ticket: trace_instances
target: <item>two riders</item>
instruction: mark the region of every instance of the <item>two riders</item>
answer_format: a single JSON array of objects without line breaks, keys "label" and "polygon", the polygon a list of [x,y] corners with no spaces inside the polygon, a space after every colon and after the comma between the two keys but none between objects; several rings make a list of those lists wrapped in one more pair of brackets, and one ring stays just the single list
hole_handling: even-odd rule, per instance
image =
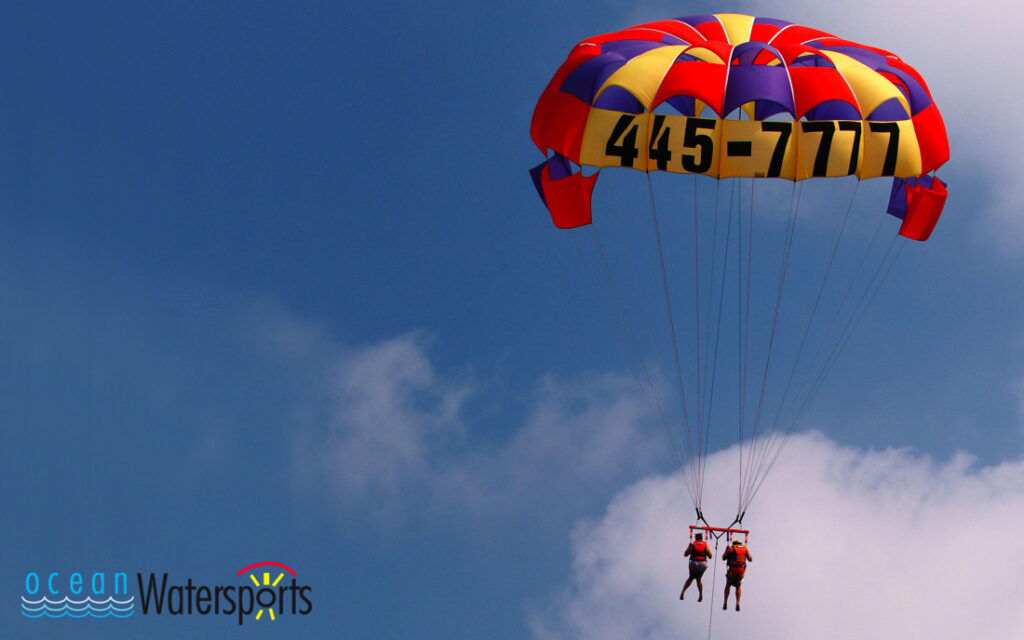
[{"label": "two riders", "polygon": [[[736,590],[736,611],[740,611],[741,583],[744,576],[747,563],[752,561],[752,557],[746,545],[740,539],[734,539],[722,556],[727,565],[726,580],[723,609],[727,609],[730,591],[733,586]],[[703,592],[702,577],[707,569],[708,561],[712,556],[709,545],[703,538],[702,533],[695,533],[694,539],[688,546],[684,552],[684,556],[689,557],[689,575],[680,594],[680,600],[683,600],[687,588],[696,580],[698,589],[698,602],[703,601]]]}]

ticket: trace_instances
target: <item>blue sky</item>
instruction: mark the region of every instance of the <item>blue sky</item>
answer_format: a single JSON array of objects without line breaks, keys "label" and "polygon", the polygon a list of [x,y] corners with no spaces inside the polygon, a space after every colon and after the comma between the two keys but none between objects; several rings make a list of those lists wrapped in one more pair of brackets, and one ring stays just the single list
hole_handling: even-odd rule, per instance
[{"label": "blue sky", "polygon": [[[15,610],[28,572],[150,571],[215,583],[257,560],[285,561],[313,586],[314,613],[305,618],[247,625],[238,634],[270,637],[435,638],[595,637],[600,611],[622,610],[622,637],[697,633],[695,610],[637,611],[634,603],[652,597],[646,571],[678,569],[678,536],[691,513],[658,430],[631,361],[624,357],[569,237],[553,228],[527,177],[540,155],[527,136],[533,103],[576,40],[645,20],[710,11],[706,3],[561,2],[549,6],[397,2],[385,6],[320,3],[58,2],[7,6],[0,29],[0,342],[4,572],[0,636],[16,638],[222,637],[235,632],[230,620],[136,616],[128,620],[26,620]],[[839,477],[863,498],[831,520],[856,520],[863,504],[878,504],[857,529],[952,535],[964,523],[1019,522],[1022,435],[1024,234],[1013,177],[1023,133],[1008,112],[1021,89],[1001,86],[997,71],[969,69],[929,34],[955,27],[971,38],[1008,29],[971,16],[957,23],[900,4],[885,25],[849,8],[743,2],[735,10],[799,21],[897,51],[924,74],[949,126],[954,160],[939,173],[951,186],[945,214],[928,243],[909,247],[801,426],[813,431],[783,455],[779,477],[827,488]],[[781,524],[808,518],[778,481],[746,524],[765,530],[757,552],[769,557],[798,533]],[[623,563],[626,579],[601,592],[609,568],[650,531],[666,532],[644,548],[668,555],[662,563]],[[769,562],[748,593],[795,590]],[[934,507],[920,521],[883,518],[903,500]],[[708,476],[726,485],[730,437],[722,435]],[[887,186],[864,187],[857,206],[882,208]],[[754,609],[743,623],[769,628],[782,614]],[[988,118],[972,95],[1007,92]],[[834,529],[816,520],[808,528],[834,537]],[[914,610],[916,594],[892,596]]]}]

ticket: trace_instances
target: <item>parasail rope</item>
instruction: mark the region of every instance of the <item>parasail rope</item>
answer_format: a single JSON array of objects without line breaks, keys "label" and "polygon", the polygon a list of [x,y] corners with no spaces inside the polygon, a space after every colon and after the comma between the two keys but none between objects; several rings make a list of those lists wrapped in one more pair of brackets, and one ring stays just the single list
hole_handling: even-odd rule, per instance
[{"label": "parasail rope", "polygon": [[[813,324],[825,289],[831,275],[837,253],[849,220],[859,183],[857,180],[851,189],[847,201],[844,214],[839,223],[829,256],[824,266],[819,281],[815,297],[805,322],[799,347],[784,388],[780,405],[785,402]],[[748,459],[748,467],[743,481],[745,498],[741,507],[740,512],[745,511],[750,502],[750,494],[755,483],[763,468],[764,461],[770,454],[767,446],[761,446],[758,451],[756,456],[750,455]],[[751,466],[751,459],[756,457],[759,461]],[[749,447],[754,448],[753,440]],[[797,396],[802,395],[802,390]]]},{"label": "parasail rope", "polygon": [[[659,400],[659,395],[652,381],[636,337],[631,328],[628,313],[616,286],[614,277],[602,245],[598,237],[597,226],[591,225],[592,232],[608,278],[616,295],[625,324],[629,327],[635,352],[647,379],[651,395],[655,400],[664,430],[678,464],[683,472],[684,478],[687,470],[696,478],[695,469],[687,469],[680,453],[676,438],[670,428]],[[642,290],[623,224],[623,216],[613,191],[611,199],[617,222],[620,240],[620,245],[624,248],[635,291],[639,294]],[[649,343],[653,348],[656,344],[650,319],[643,301],[643,296],[638,295],[637,306],[639,306]],[[696,480],[692,480],[693,490],[690,494],[696,508],[700,502],[700,494]],[[689,464],[694,465],[692,459]]]},{"label": "parasail rope", "polygon": [[[710,364],[710,348],[711,320],[713,313],[714,294],[717,259],[717,244],[720,208],[719,198],[721,181],[716,179],[716,188],[714,214],[711,245],[712,249],[711,255],[707,299],[707,313],[705,321],[705,331],[707,338],[704,344],[704,368],[703,375],[706,380],[709,376],[708,368]],[[702,397],[703,406],[708,408],[709,413],[705,425],[710,422],[711,399]]]},{"label": "parasail rope", "polygon": [[700,249],[698,216],[697,177],[694,173],[693,178],[693,201],[694,276],[694,299],[696,354],[696,397],[697,428],[696,449],[697,453],[696,462],[698,483],[697,487],[698,503],[702,498],[702,493],[704,474],[703,445],[703,417],[701,365],[701,338],[700,327],[701,323],[700,302]]},{"label": "parasail rope", "polygon": [[[673,315],[663,248],[652,181],[649,173],[646,173],[650,196],[652,216],[657,243],[662,280],[673,348],[673,352],[682,404],[682,411],[686,433],[687,445],[690,452],[691,468],[695,459],[691,429],[688,416],[688,410],[682,374],[678,342]],[[699,511],[701,506],[698,494],[695,505]]]},{"label": "parasail rope", "polygon": [[[742,367],[740,396],[740,439],[741,479],[743,472],[743,443],[745,439],[745,426],[748,364],[749,356],[749,324],[753,233],[753,206],[754,184],[751,179],[750,209],[748,224],[747,252],[746,265],[747,269],[746,290],[746,305],[742,305],[742,231],[739,235],[740,249],[738,253],[738,270],[741,281],[738,287],[738,309],[742,310],[739,315],[744,316],[741,335],[741,353]],[[742,207],[740,207],[740,229],[742,229]],[[752,452],[748,445],[747,452],[748,457]]]},{"label": "parasail rope", "polygon": [[[714,393],[717,376],[719,350],[721,334],[725,289],[733,215],[732,208],[732,198],[730,198],[730,206],[725,239],[722,273],[722,277],[719,286],[718,308],[715,326],[715,332],[713,358],[707,357],[711,362],[710,382],[708,386],[708,396],[705,406],[708,407],[705,422],[705,430],[704,449],[700,453],[701,457],[705,460],[709,444],[710,427],[714,403]],[[708,304],[708,319],[707,344],[710,351],[711,338],[710,325],[712,311],[712,291],[714,283],[714,271],[717,260],[713,251],[712,264],[711,283],[709,287]],[[718,193],[716,190],[716,200],[715,231],[713,245],[717,248],[718,200]]]},{"label": "parasail rope", "polygon": [[[792,382],[803,353],[827,283],[851,212],[859,183],[858,181],[851,190],[844,215],[839,225],[830,255],[821,275],[815,298],[803,329],[801,340],[793,366],[788,377],[780,405],[780,410],[786,399]],[[803,386],[796,396],[801,397]],[[817,360],[817,352],[812,360]]]},{"label": "parasail rope", "polygon": [[[793,421],[789,427],[786,435],[747,502],[748,506],[753,499],[776,462],[802,416],[827,377],[839,356],[875,298],[878,292],[907,245],[906,240],[901,244],[895,255],[883,272],[881,270],[899,237],[897,234],[894,238],[881,262],[872,277],[867,289],[858,303],[853,315],[844,328],[840,340],[833,349],[826,367],[818,379],[810,394],[801,407],[801,411]],[[874,290],[868,294],[874,284]]]},{"label": "parasail rope", "polygon": [[615,196],[615,191],[611,189],[610,198],[615,215],[619,232],[620,244],[625,250],[627,260],[632,278],[634,289],[637,293],[636,303],[640,310],[650,348],[655,349],[656,345],[651,321],[644,303],[644,296],[639,294],[643,291],[638,274],[624,227],[622,211]]},{"label": "parasail rope", "polygon": [[897,235],[893,239],[856,306],[854,311],[841,332],[839,338],[833,346],[827,358],[825,367],[814,383],[810,396],[803,404],[801,412],[795,420],[802,416],[810,402],[822,384],[837,360],[838,356],[851,336],[853,328],[858,324],[867,310],[867,307],[874,298],[888,274],[906,245],[902,244],[896,255],[883,272],[882,269],[885,265],[899,236]]},{"label": "parasail rope", "polygon": [[[644,396],[653,413],[655,409],[675,458],[680,468],[683,472],[684,483],[691,498],[696,502],[695,487],[692,480],[687,482],[686,467],[660,403],[651,377],[640,350],[613,277],[595,229],[590,225],[594,241],[598,248],[607,276],[611,283],[614,294],[617,301],[649,388],[650,396],[645,389]],[[607,315],[612,328],[627,359],[629,358],[628,349],[618,330],[614,315],[608,305],[578,241],[575,234],[570,234],[572,238],[578,254],[590,279],[598,293],[601,304]]]},{"label": "parasail rope", "polygon": [[[870,242],[865,250],[837,308],[826,328],[821,334],[822,340],[811,362],[816,362],[821,351],[829,336],[833,334],[833,330],[849,300],[856,284],[860,277],[868,258],[880,235],[886,221],[885,218],[880,218]],[[784,407],[785,397],[779,403],[773,423],[773,427],[766,444],[766,451],[772,450],[779,440],[785,437],[774,427],[782,423],[782,412]],[[768,458],[766,454],[760,462],[756,475],[761,473]],[[868,285],[870,289],[870,280]]]},{"label": "parasail rope", "polygon": [[[713,571],[711,600],[709,604],[710,608],[708,619],[708,639],[710,640],[712,629],[713,616],[715,611],[714,602],[714,598],[716,591],[716,583],[717,571]],[[715,556],[717,559],[720,536],[715,536]],[[712,560],[712,566],[714,563]]]},{"label": "parasail rope", "polygon": [[[783,252],[783,257],[780,269],[779,283],[770,336],[758,404],[751,435],[746,471],[746,475],[741,475],[740,483],[741,487],[745,486],[745,479],[750,478],[752,473],[756,475],[754,460],[760,458],[765,450],[767,443],[757,446],[756,442],[757,432],[762,412],[765,392],[774,343],[786,276],[795,234],[797,219],[802,198],[802,183],[798,192],[794,182],[794,188],[791,194],[790,209],[791,213]],[[738,508],[737,518],[744,510],[741,498]],[[769,428],[769,433],[774,431],[774,423]]]},{"label": "parasail rope", "polygon": [[[796,222],[799,211],[800,201],[797,197],[796,183],[794,182],[791,194],[790,208],[791,213],[787,231],[780,271],[778,288],[764,369],[757,407],[755,414],[750,438],[752,448],[755,443],[763,407],[765,393],[777,328],[779,315],[793,242],[795,236]],[[748,461],[748,473],[752,472],[750,465],[754,455]],[[742,476],[739,482],[743,482]],[[737,512],[739,514],[742,509]]]}]

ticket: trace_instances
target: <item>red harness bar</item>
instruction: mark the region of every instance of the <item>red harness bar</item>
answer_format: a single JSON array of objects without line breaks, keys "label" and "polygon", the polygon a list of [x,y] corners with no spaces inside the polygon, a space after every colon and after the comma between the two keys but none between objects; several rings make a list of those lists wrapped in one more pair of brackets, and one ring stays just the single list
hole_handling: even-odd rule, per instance
[{"label": "red harness bar", "polygon": [[694,531],[698,530],[706,532],[712,537],[719,538],[724,534],[731,540],[733,534],[743,534],[745,543],[749,542],[749,530],[695,525],[689,525],[689,537],[692,542]]}]

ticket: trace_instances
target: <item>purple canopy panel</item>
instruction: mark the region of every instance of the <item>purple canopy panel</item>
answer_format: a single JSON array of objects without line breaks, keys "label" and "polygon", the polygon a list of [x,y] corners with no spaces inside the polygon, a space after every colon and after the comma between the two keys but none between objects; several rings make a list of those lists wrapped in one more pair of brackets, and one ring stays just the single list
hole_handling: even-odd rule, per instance
[{"label": "purple canopy panel", "polygon": [[803,55],[796,58],[788,65],[790,68],[799,67],[817,67],[836,68],[833,62],[820,55]]},{"label": "purple canopy panel", "polygon": [[529,172],[534,185],[542,201],[547,207],[547,202],[543,190],[542,176],[544,167],[547,163],[547,159],[538,165],[530,169]]},{"label": "purple canopy panel", "polygon": [[773,54],[781,63],[785,59],[775,47],[760,41],[751,41],[737,45],[733,48],[732,59],[732,63],[737,63],[743,65],[748,65],[753,64],[755,59],[762,51],[767,50]]},{"label": "purple canopy panel", "polygon": [[602,54],[613,53],[621,56],[623,60],[628,60],[654,49],[664,46],[662,43],[643,40],[619,40],[607,42],[601,45]]},{"label": "purple canopy panel", "polygon": [[772,101],[760,100],[755,102],[754,116],[756,120],[764,120],[774,115],[781,113],[789,113],[792,117],[793,113],[787,107]]},{"label": "purple canopy panel", "polygon": [[846,102],[838,100],[831,100],[823,102],[808,110],[805,116],[806,120],[859,120],[863,117],[854,106]]},{"label": "purple canopy panel", "polygon": [[932,104],[932,100],[927,92],[913,76],[900,69],[888,65],[884,65],[877,68],[876,71],[890,74],[899,78],[907,88],[905,92],[902,86],[896,85],[906,96],[911,107],[912,115],[915,115]]},{"label": "purple canopy panel", "polygon": [[659,42],[665,45],[688,45],[691,43],[671,34],[665,34]]},{"label": "purple canopy panel", "polygon": [[587,104],[592,104],[595,92],[612,73],[625,64],[625,60],[614,54],[603,54],[583,62],[569,74],[562,84],[560,90],[571,94]]},{"label": "purple canopy panel", "polygon": [[664,101],[677,110],[681,115],[688,116],[698,115],[695,112],[695,99],[690,96],[674,96]]},{"label": "purple canopy panel", "polygon": [[760,17],[756,17],[753,24],[758,25],[765,24],[782,28],[790,25],[794,23],[792,23],[787,21],[769,18]]},{"label": "purple canopy panel", "polygon": [[910,118],[906,111],[905,107],[895,98],[891,98],[880,105],[867,116],[866,120],[873,121],[893,121],[906,120]]},{"label": "purple canopy panel", "polygon": [[637,98],[625,89],[617,85],[613,85],[606,88],[597,98],[593,105],[596,108],[637,114],[644,111],[644,107]]},{"label": "purple canopy panel", "polygon": [[787,71],[784,67],[760,65],[736,65],[730,67],[723,105],[723,114],[727,114],[744,104],[753,101],[769,101],[780,105],[784,111],[795,115],[792,89]]},{"label": "purple canopy panel", "polygon": [[891,215],[900,219],[904,219],[907,208],[906,180],[902,178],[896,177],[893,181],[887,212]]},{"label": "purple canopy panel", "polygon": [[825,50],[841,53],[855,59],[869,67],[874,68],[887,65],[887,58],[883,55],[867,49],[845,45],[833,46],[827,44],[815,43],[811,45]]}]

